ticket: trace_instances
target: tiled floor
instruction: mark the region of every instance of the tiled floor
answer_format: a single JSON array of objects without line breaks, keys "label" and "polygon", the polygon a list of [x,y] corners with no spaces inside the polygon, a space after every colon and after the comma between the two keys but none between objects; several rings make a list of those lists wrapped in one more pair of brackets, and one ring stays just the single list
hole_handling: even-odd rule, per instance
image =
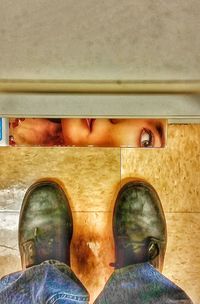
[{"label": "tiled floor", "polygon": [[200,242],[198,242],[198,236],[200,232],[200,202],[199,198],[200,192],[200,147],[199,143],[200,135],[200,125],[170,125],[168,131],[168,143],[165,149],[150,150],[132,149],[122,149],[122,183],[132,177],[141,178],[146,180],[154,186],[159,195],[166,215],[168,235],[168,242],[163,273],[186,291],[191,297],[195,304],[200,303]]},{"label": "tiled floor", "polygon": [[0,148],[0,155],[0,255],[0,276],[16,270],[20,269],[20,261],[17,240],[17,230],[19,211],[24,194],[27,188],[38,178],[48,178],[59,179],[63,184],[69,198],[74,220],[74,232],[71,250],[73,268],[90,293],[92,302],[101,290],[112,271],[109,265],[114,259],[112,228],[112,209],[114,205],[114,199],[121,183],[131,178],[142,178],[150,182],[156,189],[161,199],[166,216],[168,228],[168,243],[164,268],[164,274],[183,288],[191,297],[195,304],[200,303],[200,242],[198,242],[198,235],[200,231],[200,204],[199,200],[200,178],[199,166],[200,162],[200,148],[199,144],[200,132],[200,125],[184,125],[176,126],[170,125],[169,130],[169,136],[167,148],[158,150],[152,149],[143,150],[139,149],[121,149],[69,148],[45,148]]}]

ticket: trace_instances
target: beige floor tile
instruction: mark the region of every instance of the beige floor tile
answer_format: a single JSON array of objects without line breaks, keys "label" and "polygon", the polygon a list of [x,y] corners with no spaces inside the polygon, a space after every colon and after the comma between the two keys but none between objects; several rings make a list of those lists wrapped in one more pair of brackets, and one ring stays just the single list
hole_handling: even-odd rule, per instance
[{"label": "beige floor tile", "polygon": [[18,232],[17,232],[19,213],[17,212],[4,212],[0,211],[0,277],[1,277],[9,273],[17,271],[21,269],[21,267],[18,246]]},{"label": "beige floor tile", "polygon": [[0,256],[0,278],[1,278],[6,275],[10,273],[11,273],[22,270],[21,269],[21,264],[20,257],[15,255],[9,254],[11,255]]},{"label": "beige floor tile", "polygon": [[163,149],[132,149],[126,148],[122,149],[122,179],[137,178],[141,178],[151,183],[155,188],[161,199],[165,212],[195,212],[200,211],[200,202],[199,198],[200,194],[200,147],[199,143],[200,135],[200,125],[170,125],[168,129],[168,140],[167,147]]},{"label": "beige floor tile", "polygon": [[114,247],[112,229],[112,213],[108,212],[89,212],[87,213],[77,212],[73,214],[75,229],[71,248],[72,260],[72,267],[75,272],[89,291],[91,299],[91,304],[95,298],[96,298],[103,288],[109,277],[113,271],[113,267],[109,264],[114,262]]},{"label": "beige floor tile", "polygon": [[86,148],[29,148],[0,148],[0,161],[1,165],[0,172],[0,209],[11,209],[19,210],[25,192],[30,185],[38,179],[43,178],[49,178],[58,179],[63,185],[69,197],[72,210],[81,211],[106,211],[110,210],[113,196],[117,185],[120,181],[120,149]]},{"label": "beige floor tile", "polygon": [[166,215],[168,231],[168,242],[163,273],[170,279],[186,291],[186,292],[191,298],[194,302],[194,304],[200,304],[200,244],[199,240],[200,228],[200,213],[196,213],[191,214],[187,213],[167,213]]}]

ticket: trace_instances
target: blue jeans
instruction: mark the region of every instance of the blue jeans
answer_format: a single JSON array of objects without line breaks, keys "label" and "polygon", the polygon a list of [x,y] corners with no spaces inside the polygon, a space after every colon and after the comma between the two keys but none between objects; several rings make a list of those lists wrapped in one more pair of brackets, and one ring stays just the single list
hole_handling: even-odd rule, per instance
[{"label": "blue jeans", "polygon": [[[89,296],[85,288],[68,266],[57,261],[47,261],[39,265],[32,267],[24,271],[11,274],[5,277],[0,280],[0,303],[5,304],[85,304],[89,303]],[[191,301],[184,291],[167,279],[148,263],[143,263],[130,266],[120,269],[114,271],[101,293],[96,300],[94,304],[175,304],[191,304]]]}]

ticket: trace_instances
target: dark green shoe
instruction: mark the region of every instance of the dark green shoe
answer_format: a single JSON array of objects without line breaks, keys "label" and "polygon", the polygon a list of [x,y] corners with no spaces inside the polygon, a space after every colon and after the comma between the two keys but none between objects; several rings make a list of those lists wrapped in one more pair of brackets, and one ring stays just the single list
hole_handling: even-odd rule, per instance
[{"label": "dark green shoe", "polygon": [[115,268],[121,268],[129,265],[146,262],[150,262],[157,269],[162,270],[167,240],[166,223],[164,214],[160,200],[156,192],[152,186],[142,181],[133,181],[124,185],[118,194],[114,210],[113,219],[113,230],[115,242],[115,249],[116,259]]},{"label": "dark green shoe", "polygon": [[57,183],[50,181],[41,181],[32,185],[25,194],[21,209],[19,223],[19,235],[18,235],[21,260],[23,269],[39,264],[46,260],[54,259],[64,263],[70,266],[70,246],[73,230],[73,224],[71,211],[68,200],[63,190]]}]

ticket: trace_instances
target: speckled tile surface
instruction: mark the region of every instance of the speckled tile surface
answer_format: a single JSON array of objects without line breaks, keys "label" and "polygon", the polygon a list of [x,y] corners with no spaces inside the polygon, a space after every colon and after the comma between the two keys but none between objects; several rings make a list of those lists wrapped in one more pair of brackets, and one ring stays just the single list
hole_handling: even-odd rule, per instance
[{"label": "speckled tile surface", "polygon": [[38,179],[48,178],[57,179],[62,183],[69,198],[72,210],[77,211],[106,211],[110,210],[110,206],[117,183],[120,181],[120,149],[77,148],[12,148],[6,147],[0,149],[0,161],[1,165],[0,186],[0,209],[6,209],[19,210],[24,194],[29,186]]},{"label": "speckled tile surface", "polygon": [[1,277],[11,272],[13,272],[17,271],[21,269],[21,265],[20,260],[18,246],[18,226],[19,212],[14,211],[0,210],[0,277]]},{"label": "speckled tile surface", "polygon": [[150,149],[146,150],[138,149],[122,149],[122,166],[121,171],[123,179],[135,177],[144,179],[154,186],[159,195],[165,212],[200,212],[200,202],[199,198],[200,192],[200,172],[199,168],[200,164],[200,147],[199,143],[200,135],[200,125],[170,125],[168,129],[168,138],[167,147],[164,149]]},{"label": "speckled tile surface", "polygon": [[109,265],[115,261],[114,254],[114,245],[112,231],[112,212],[85,212],[87,213],[77,212],[73,214],[75,229],[71,248],[72,258],[72,268],[87,288],[90,294],[91,302],[96,298],[103,288],[106,282],[113,271],[113,267]]},{"label": "speckled tile surface", "polygon": [[194,302],[196,304],[200,303],[200,246],[199,242],[200,224],[200,213],[166,213],[166,217],[168,230],[168,242],[163,273],[165,275],[183,289],[184,289]]}]

